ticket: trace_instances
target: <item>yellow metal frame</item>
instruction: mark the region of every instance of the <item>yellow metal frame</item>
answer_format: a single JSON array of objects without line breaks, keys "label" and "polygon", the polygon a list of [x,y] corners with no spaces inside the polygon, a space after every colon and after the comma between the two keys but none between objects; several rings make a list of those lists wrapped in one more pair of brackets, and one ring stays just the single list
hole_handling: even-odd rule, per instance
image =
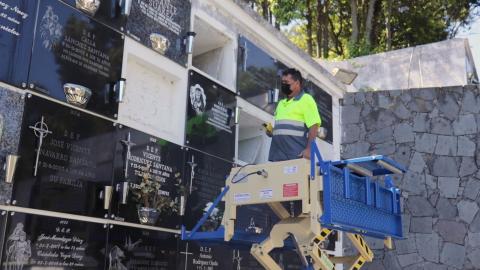
[{"label": "yellow metal frame", "polygon": [[[357,234],[347,233],[348,237],[358,251],[358,255],[346,257],[333,257],[326,254],[321,244],[333,230],[322,228],[319,220],[323,213],[322,199],[323,191],[323,179],[321,175],[310,176],[310,161],[306,159],[293,160],[256,165],[252,165],[233,169],[226,183],[230,188],[224,199],[225,203],[225,210],[222,222],[225,229],[224,240],[229,242],[234,236],[237,207],[242,205],[261,204],[267,204],[280,219],[278,223],[274,225],[269,235],[262,243],[254,244],[251,249],[251,253],[266,270],[281,270],[280,266],[275,262],[269,254],[273,249],[283,247],[285,239],[292,235],[303,264],[312,264],[315,270],[334,270],[336,262],[346,265],[350,265],[349,270],[359,270],[365,263],[373,260],[374,254],[363,238]],[[302,213],[297,217],[291,217],[288,211],[282,206],[281,202],[291,201],[302,200]],[[391,244],[391,239],[385,239],[385,245]]]}]

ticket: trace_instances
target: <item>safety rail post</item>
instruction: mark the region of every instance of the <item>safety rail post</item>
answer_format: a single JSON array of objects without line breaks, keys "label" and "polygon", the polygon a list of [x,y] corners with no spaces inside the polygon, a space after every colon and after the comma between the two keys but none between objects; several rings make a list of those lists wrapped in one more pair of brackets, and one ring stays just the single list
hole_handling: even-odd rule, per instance
[{"label": "safety rail post", "polygon": [[350,199],[351,198],[350,181],[350,170],[346,167],[344,167],[343,170],[344,189],[344,196],[346,199]]},{"label": "safety rail post", "polygon": [[320,168],[320,173],[323,173],[323,168],[324,162],[321,154],[317,146],[314,140],[311,144],[310,151],[311,170],[310,173],[311,180],[315,180],[314,179],[316,175],[316,165],[317,165],[316,160],[318,157],[318,164]]}]

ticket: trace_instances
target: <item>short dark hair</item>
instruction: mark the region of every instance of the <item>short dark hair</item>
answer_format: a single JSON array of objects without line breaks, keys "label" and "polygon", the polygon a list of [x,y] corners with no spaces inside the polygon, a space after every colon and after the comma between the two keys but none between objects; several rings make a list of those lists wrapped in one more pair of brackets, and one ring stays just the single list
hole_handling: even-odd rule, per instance
[{"label": "short dark hair", "polygon": [[292,68],[289,68],[282,71],[282,76],[284,76],[291,75],[291,76],[295,81],[299,81],[301,86],[302,84],[303,86],[303,78],[300,72],[296,69]]}]

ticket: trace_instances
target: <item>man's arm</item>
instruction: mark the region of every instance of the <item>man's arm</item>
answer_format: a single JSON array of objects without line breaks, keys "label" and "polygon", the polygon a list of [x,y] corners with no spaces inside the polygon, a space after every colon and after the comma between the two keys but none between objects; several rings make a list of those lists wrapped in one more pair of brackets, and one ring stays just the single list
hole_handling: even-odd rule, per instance
[{"label": "man's arm", "polygon": [[314,124],[309,128],[307,145],[305,149],[302,151],[301,155],[303,158],[310,159],[310,151],[311,151],[310,147],[312,142],[316,140],[315,139],[317,136],[318,132],[318,128],[319,128],[318,124]]}]

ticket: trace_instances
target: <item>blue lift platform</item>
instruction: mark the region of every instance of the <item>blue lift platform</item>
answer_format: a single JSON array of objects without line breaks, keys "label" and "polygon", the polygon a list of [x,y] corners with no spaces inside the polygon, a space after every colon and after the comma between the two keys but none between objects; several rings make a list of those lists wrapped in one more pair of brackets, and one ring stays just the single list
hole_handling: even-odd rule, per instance
[{"label": "blue lift platform", "polygon": [[[376,155],[336,161],[323,160],[316,143],[311,143],[311,161],[303,160],[285,161],[279,164],[271,163],[260,165],[255,165],[249,170],[244,170],[245,175],[254,175],[246,180],[235,181],[243,167],[233,169],[221,193],[192,230],[188,231],[182,225],[181,240],[228,241],[234,245],[253,245],[251,252],[266,269],[280,269],[268,258],[263,258],[263,253],[268,253],[271,249],[260,251],[262,244],[270,247],[268,243],[275,233],[273,228],[270,235],[254,234],[232,229],[235,219],[236,209],[232,210],[234,214],[228,214],[227,203],[236,205],[260,203],[261,199],[254,199],[256,190],[269,190],[275,194],[279,182],[283,183],[283,197],[271,198],[276,203],[269,203],[276,214],[289,226],[298,221],[309,227],[315,236],[309,244],[302,243],[302,236],[292,237],[297,241],[285,242],[283,247],[291,247],[302,251],[301,256],[308,255],[303,258],[305,269],[334,269],[334,263],[346,263],[351,265],[349,269],[360,269],[364,263],[373,260],[373,253],[361,236],[368,236],[386,240],[386,245],[391,247],[391,239],[403,239],[401,208],[401,194],[399,188],[394,186],[391,175],[405,173],[405,168],[396,162],[383,155]],[[332,230],[346,232],[359,251],[359,257],[352,260],[331,258],[323,253],[320,244]],[[304,213],[310,213],[309,220],[294,219],[282,212],[281,202],[301,199],[304,205],[313,200],[319,193],[319,210],[312,203],[311,207],[303,207]],[[198,232],[200,228],[221,200],[226,201],[226,208],[222,225],[215,232]],[[307,181],[299,180],[292,191],[301,193],[285,199],[285,185],[291,185],[291,176],[298,172],[306,174]],[[314,218],[318,224],[306,225]],[[312,245],[317,246],[319,251],[310,249]],[[285,183],[276,178],[288,178]],[[284,174],[277,174],[282,169]],[[282,235],[282,241],[287,238]],[[251,201],[245,202],[246,197]],[[302,172],[303,167],[308,169]],[[295,236],[293,229],[291,235]]]}]

